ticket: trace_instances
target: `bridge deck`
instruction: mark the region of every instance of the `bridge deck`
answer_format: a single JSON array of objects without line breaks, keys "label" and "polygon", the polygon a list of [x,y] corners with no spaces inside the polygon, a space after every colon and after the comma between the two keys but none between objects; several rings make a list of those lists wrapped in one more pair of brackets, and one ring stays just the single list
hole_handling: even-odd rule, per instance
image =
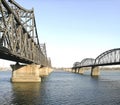
[{"label": "bridge deck", "polygon": [[25,59],[27,58],[22,58],[21,56],[11,53],[7,48],[3,47],[0,46],[0,58],[3,59],[4,59],[17,62],[25,63],[29,64],[33,63],[33,61],[27,60]]}]

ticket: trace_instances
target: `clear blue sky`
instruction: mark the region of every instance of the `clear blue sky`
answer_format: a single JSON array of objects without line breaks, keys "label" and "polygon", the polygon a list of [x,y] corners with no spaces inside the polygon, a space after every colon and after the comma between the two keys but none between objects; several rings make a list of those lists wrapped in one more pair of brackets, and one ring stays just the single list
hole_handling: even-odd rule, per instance
[{"label": "clear blue sky", "polygon": [[120,47],[120,0],[16,0],[16,2],[20,3],[22,6],[28,9],[34,8],[36,21],[39,37],[40,44],[41,43],[46,43],[48,56],[51,57],[52,63],[53,66],[60,67],[71,67],[75,61],[80,61],[85,58],[96,58],[98,55],[107,50]]}]

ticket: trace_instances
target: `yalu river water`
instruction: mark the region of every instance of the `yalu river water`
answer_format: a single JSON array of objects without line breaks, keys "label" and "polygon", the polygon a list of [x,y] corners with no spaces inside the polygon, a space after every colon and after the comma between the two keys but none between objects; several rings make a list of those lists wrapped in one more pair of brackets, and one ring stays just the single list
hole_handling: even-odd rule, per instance
[{"label": "yalu river water", "polygon": [[61,71],[55,71],[52,73],[47,77],[43,78],[41,83],[12,83],[10,82],[11,72],[9,71],[1,71],[0,74],[0,105],[120,105],[120,71],[101,71],[101,75],[97,78],[93,77],[90,76],[90,71],[87,72],[83,75],[67,72]]}]

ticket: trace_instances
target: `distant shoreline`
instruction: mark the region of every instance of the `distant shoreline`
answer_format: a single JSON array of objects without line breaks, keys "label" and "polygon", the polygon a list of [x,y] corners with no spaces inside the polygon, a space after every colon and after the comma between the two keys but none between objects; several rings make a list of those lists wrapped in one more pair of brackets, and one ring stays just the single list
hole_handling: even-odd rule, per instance
[{"label": "distant shoreline", "polygon": [[0,67],[0,71],[11,71],[13,70],[9,67],[6,67],[4,68]]},{"label": "distant shoreline", "polygon": [[105,71],[110,70],[120,70],[120,67],[103,67],[99,69],[102,70],[107,70]]}]

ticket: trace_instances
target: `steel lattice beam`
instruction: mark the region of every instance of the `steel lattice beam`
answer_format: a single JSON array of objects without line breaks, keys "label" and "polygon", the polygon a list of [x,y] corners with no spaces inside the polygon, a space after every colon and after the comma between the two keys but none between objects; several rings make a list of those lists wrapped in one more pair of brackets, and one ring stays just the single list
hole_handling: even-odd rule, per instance
[{"label": "steel lattice beam", "polygon": [[27,63],[34,63],[39,64],[45,66],[49,63],[48,62],[46,51],[46,47],[42,48],[41,47],[39,43],[38,35],[37,31],[35,18],[33,9],[29,10],[28,10],[24,8],[14,1],[13,0],[9,0],[9,2],[4,1],[6,0],[1,0],[0,3],[0,58],[1,58],[18,62]]}]

